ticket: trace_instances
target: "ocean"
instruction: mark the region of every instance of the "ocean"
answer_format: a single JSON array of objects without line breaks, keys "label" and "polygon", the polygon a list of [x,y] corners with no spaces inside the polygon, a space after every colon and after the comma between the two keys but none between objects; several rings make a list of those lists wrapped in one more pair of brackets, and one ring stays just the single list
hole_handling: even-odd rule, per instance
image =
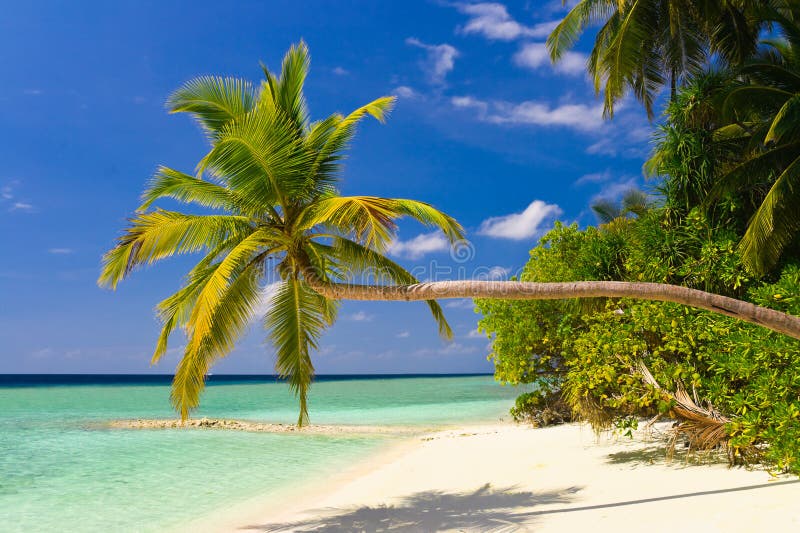
[{"label": "ocean", "polygon": [[[404,438],[387,434],[354,435],[280,434],[210,430],[129,430],[105,428],[104,422],[116,419],[172,417],[168,376],[6,376],[0,378],[0,531],[155,531],[179,529],[181,525],[256,497],[267,498],[311,485]],[[508,410],[521,390],[498,385],[491,376],[319,376],[310,393],[311,424],[413,426],[422,430],[508,418]],[[286,384],[268,376],[212,376],[196,416],[288,423],[296,421],[297,405]]]}]

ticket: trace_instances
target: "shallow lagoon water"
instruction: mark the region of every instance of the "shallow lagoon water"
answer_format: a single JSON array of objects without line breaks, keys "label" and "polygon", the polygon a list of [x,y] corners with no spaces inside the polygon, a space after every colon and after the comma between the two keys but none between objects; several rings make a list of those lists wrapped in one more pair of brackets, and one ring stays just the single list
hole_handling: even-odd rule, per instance
[{"label": "shallow lagoon water", "polygon": [[[0,386],[0,513],[3,531],[59,530],[63,531],[156,530],[173,527],[256,496],[269,496],[332,474],[389,444],[394,437],[387,435],[305,435],[206,430],[134,430],[104,429],[101,422],[123,418],[174,417],[169,405],[169,384],[108,384]],[[454,377],[327,379],[316,383],[312,389],[310,408],[312,423],[415,426],[432,428],[468,422],[483,422],[505,417],[519,390],[499,386],[491,376]],[[269,382],[212,382],[206,390],[199,416],[291,423],[296,419],[296,404],[285,383]]]}]

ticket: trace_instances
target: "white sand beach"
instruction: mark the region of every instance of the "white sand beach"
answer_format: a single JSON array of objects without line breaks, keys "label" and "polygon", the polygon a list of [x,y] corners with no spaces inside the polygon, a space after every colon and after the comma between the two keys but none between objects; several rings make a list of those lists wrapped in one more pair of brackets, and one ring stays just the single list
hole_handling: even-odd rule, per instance
[{"label": "white sand beach", "polygon": [[[671,461],[665,460],[663,443],[639,432],[634,438],[606,435],[598,439],[589,427],[573,424],[539,430],[502,422],[478,427],[465,427],[412,438],[328,481],[319,490],[293,494],[279,501],[254,502],[232,514],[192,524],[192,530],[267,531],[659,531],[800,531],[800,479],[788,476],[773,476],[763,471],[729,467],[723,463],[698,465],[679,454]],[[656,425],[657,430],[665,430],[667,424]]]}]

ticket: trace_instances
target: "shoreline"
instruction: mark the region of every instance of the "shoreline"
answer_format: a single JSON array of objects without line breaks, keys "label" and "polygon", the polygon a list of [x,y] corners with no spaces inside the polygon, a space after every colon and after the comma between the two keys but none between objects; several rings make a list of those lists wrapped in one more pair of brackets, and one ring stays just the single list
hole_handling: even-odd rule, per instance
[{"label": "shoreline", "polygon": [[[381,443],[369,454],[322,481],[311,478],[299,481],[296,485],[284,489],[278,494],[261,494],[232,505],[225,509],[216,511],[171,529],[175,531],[189,531],[203,533],[214,533],[222,531],[259,531],[250,526],[263,522],[265,517],[286,515],[287,511],[297,512],[307,504],[321,500],[331,493],[333,487],[341,486],[364,476],[386,464],[399,460],[415,449],[418,443],[449,429],[441,428],[436,429],[420,428],[416,431],[395,432],[392,426],[384,426],[386,431],[370,434],[374,436],[394,436],[399,438]],[[342,433],[323,433],[327,435],[345,435]],[[299,438],[303,434],[295,433]]]},{"label": "shoreline", "polygon": [[[535,429],[507,422],[464,426],[402,437],[335,475],[268,497],[256,497],[227,511],[186,524],[179,529],[196,531],[387,530],[429,531],[436,530],[482,531],[486,529],[564,531],[590,529],[597,531],[628,531],[645,523],[650,531],[671,531],[689,524],[691,529],[739,531],[800,529],[800,480],[793,476],[772,476],[764,471],[728,466],[724,463],[697,464],[698,460],[686,461],[679,452],[672,461],[667,461],[662,441],[655,440],[639,430],[633,439],[608,435],[596,436],[590,428],[575,424]],[[668,422],[655,425],[662,432]]]},{"label": "shoreline", "polygon": [[296,424],[277,423],[235,419],[221,419],[204,417],[183,421],[174,418],[132,419],[118,419],[95,424],[100,427],[118,430],[157,430],[176,429],[183,430],[238,431],[260,433],[293,434],[300,436],[305,435],[347,435],[362,436],[383,435],[390,436],[413,435],[421,433],[435,431],[432,427],[421,426],[391,425],[365,425],[343,424],[338,425],[313,424],[298,428]]}]

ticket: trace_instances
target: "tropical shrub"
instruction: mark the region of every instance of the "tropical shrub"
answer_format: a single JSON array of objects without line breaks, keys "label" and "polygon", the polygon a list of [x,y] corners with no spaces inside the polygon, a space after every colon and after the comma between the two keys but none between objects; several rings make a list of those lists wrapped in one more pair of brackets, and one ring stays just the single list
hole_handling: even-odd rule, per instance
[{"label": "tropical shrub", "polygon": [[[516,420],[533,421],[558,400],[569,405],[577,419],[589,421],[597,430],[629,425],[635,417],[679,416],[674,393],[684,390],[699,409],[721,417],[720,434],[733,457],[757,458],[778,469],[800,472],[800,341],[729,318],[675,304],[616,299],[590,302],[563,301],[476,301],[483,316],[479,327],[494,338],[490,357],[495,363],[497,380],[507,383],[535,383],[535,391],[521,396],[511,413]],[[759,304],[794,314],[800,313],[800,266],[788,265],[777,280],[770,284],[747,278],[736,251],[736,234],[726,230],[710,230],[702,215],[694,210],[679,227],[665,223],[665,210],[657,209],[642,218],[584,230],[558,224],[534,249],[520,279],[530,281],[561,281],[565,279],[619,279],[669,282],[732,293]],[[648,382],[639,369],[642,363],[659,386]],[[693,447],[713,447],[714,443],[691,442]]]}]

